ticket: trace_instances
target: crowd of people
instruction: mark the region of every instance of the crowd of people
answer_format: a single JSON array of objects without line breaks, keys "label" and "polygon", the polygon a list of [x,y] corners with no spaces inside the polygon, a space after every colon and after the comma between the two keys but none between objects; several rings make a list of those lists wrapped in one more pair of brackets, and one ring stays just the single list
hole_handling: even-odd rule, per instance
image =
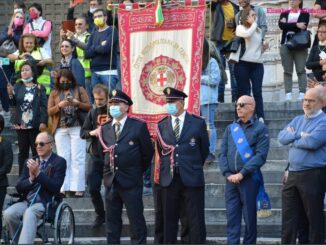
[{"label": "crowd of people", "polygon": [[[129,109],[133,102],[121,87],[118,31],[110,0],[104,3],[100,0],[88,0],[89,12],[74,18],[74,10],[79,4],[71,0],[66,19],[74,21],[75,30],[61,29],[59,33],[53,33],[52,22],[44,17],[41,3],[33,3],[27,8],[23,1],[15,0],[14,12],[8,26],[0,35],[0,48],[6,49],[8,53],[1,58],[9,58],[11,64],[0,66],[0,97],[4,116],[10,115],[12,127],[17,132],[19,176],[16,189],[22,196],[22,201],[11,206],[3,212],[3,220],[15,242],[21,244],[32,244],[35,237],[37,222],[44,213],[46,205],[53,196],[74,197],[84,197],[87,185],[96,214],[93,228],[97,228],[106,223],[107,244],[119,244],[122,230],[122,206],[126,208],[131,230],[131,243],[145,245],[147,237],[146,222],[143,213],[143,193],[152,175],[155,210],[155,244],[173,244],[177,242],[179,219],[181,223],[181,239],[183,243],[200,244],[206,243],[205,208],[205,183],[203,166],[217,160],[215,116],[219,101],[224,103],[224,93],[227,77],[225,71],[227,62],[230,75],[232,102],[236,102],[235,121],[226,128],[219,154],[219,167],[225,179],[225,198],[227,222],[227,244],[240,244],[242,215],[246,226],[243,243],[255,245],[257,237],[257,196],[265,186],[260,169],[266,162],[269,146],[269,135],[265,120],[262,88],[264,73],[262,54],[268,47],[265,37],[267,32],[266,14],[263,8],[251,5],[250,0],[238,0],[238,5],[228,0],[212,1],[211,40],[203,40],[202,70],[200,92],[200,117],[187,112],[185,99],[190,95],[171,87],[164,88],[167,116],[158,122],[156,137],[151,137],[145,122],[128,116]],[[288,44],[296,34],[305,31],[309,24],[310,13],[303,11],[303,0],[289,0],[289,10],[281,13],[278,24],[282,32],[280,53],[284,74],[285,100],[292,101],[293,65],[298,75],[299,93],[298,100],[303,102],[304,115],[296,117],[278,136],[280,143],[286,145],[290,144],[289,165],[285,173],[282,195],[282,243],[295,243],[301,227],[304,235],[299,238],[300,242],[313,243],[323,243],[325,235],[323,204],[325,189],[326,160],[325,155],[326,138],[322,136],[326,129],[325,101],[326,93],[323,83],[326,79],[326,24],[323,20],[326,16],[321,10],[326,9],[324,1],[316,0],[313,17],[320,19],[318,31],[308,55],[309,46],[292,50]],[[0,136],[0,206],[2,210],[7,184],[6,174],[10,172],[13,160],[13,153],[8,141]],[[56,34],[60,35],[60,48],[61,60],[54,62],[51,41]],[[4,119],[0,114],[0,134],[4,127]],[[105,200],[101,194],[102,180],[105,187]],[[307,79],[306,68],[312,70],[312,76]],[[239,45],[234,51],[228,48],[235,44]],[[15,48],[8,50],[10,41]],[[88,170],[85,163],[89,153]],[[127,6],[131,1],[125,0]],[[19,227],[21,216],[23,220]]]}]

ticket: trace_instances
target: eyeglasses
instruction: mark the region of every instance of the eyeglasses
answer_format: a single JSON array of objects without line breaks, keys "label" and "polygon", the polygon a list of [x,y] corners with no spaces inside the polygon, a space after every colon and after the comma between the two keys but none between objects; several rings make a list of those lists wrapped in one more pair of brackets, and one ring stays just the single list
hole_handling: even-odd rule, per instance
[{"label": "eyeglasses", "polygon": [[38,146],[43,147],[48,144],[52,143],[52,141],[48,142],[35,142],[34,146],[35,146],[36,149]]},{"label": "eyeglasses", "polygon": [[235,103],[235,107],[239,107],[238,106],[241,108],[245,107],[247,105],[253,105],[250,103],[242,103],[238,102],[240,103]]}]

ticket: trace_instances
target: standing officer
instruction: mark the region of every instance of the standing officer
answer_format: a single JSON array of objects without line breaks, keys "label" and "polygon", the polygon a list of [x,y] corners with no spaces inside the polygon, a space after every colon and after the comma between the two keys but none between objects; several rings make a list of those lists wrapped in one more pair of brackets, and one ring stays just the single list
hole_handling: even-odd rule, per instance
[{"label": "standing officer", "polygon": [[120,244],[120,240],[122,224],[121,216],[123,204],[125,205],[131,229],[131,244],[146,244],[147,231],[145,220],[143,214],[143,202],[142,198],[143,184],[143,173],[150,165],[154,152],[148,129],[146,123],[127,116],[130,107],[133,103],[129,96],[119,90],[114,90],[110,93],[109,108],[110,114],[113,118],[112,122],[106,123],[100,127],[99,137],[105,153],[104,168],[104,184],[106,188],[106,209],[107,241],[108,244]]},{"label": "standing officer", "polygon": [[205,201],[204,190],[205,186],[203,168],[204,163],[209,151],[209,143],[205,120],[202,118],[189,113],[184,110],[186,94],[168,86],[164,91],[167,103],[166,107],[167,111],[170,115],[161,120],[158,125],[158,137],[157,146],[160,159],[160,164],[156,164],[154,180],[160,183],[161,189],[163,209],[163,228],[164,244],[171,244],[176,243],[177,237],[178,223],[180,216],[180,210],[183,210],[187,218],[187,225],[189,230],[188,241],[190,243],[202,244],[206,242],[205,218],[204,213]]},{"label": "standing officer", "polygon": [[93,90],[93,95],[95,99],[95,108],[91,109],[88,113],[80,132],[81,139],[91,139],[91,146],[88,148],[90,156],[88,164],[87,182],[93,205],[95,209],[96,214],[96,218],[93,224],[93,228],[97,228],[101,226],[105,221],[105,213],[104,206],[101,194],[101,187],[103,175],[104,162],[104,158],[103,149],[98,139],[98,129],[100,125],[111,120],[107,113],[108,88],[102,84],[97,84]]}]

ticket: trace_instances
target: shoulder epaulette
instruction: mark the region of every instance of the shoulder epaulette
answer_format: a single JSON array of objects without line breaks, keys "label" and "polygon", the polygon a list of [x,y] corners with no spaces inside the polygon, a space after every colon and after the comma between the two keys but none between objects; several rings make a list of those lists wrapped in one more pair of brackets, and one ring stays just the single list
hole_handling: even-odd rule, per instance
[{"label": "shoulder epaulette", "polygon": [[190,113],[189,112],[190,115],[196,118],[197,118],[205,120],[205,118],[199,115],[194,114]]},{"label": "shoulder epaulette", "polygon": [[163,121],[168,118],[169,118],[169,115],[167,115],[165,116],[158,121],[157,123],[159,123]]},{"label": "shoulder epaulette", "polygon": [[133,116],[128,116],[129,118],[139,121],[146,123],[147,122],[143,119],[132,115]]}]

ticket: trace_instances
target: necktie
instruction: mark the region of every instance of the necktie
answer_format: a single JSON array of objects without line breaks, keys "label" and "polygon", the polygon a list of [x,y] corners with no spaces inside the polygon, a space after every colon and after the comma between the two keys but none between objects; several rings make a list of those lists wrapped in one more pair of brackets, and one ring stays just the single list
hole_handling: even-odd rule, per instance
[{"label": "necktie", "polygon": [[178,141],[180,136],[180,131],[179,133],[180,129],[180,119],[178,118],[175,119],[175,124],[173,129],[174,133],[175,136],[177,141]]},{"label": "necktie", "polygon": [[115,128],[116,140],[118,140],[120,135],[120,128],[121,124],[118,122],[115,123]]},{"label": "necktie", "polygon": [[40,164],[40,169],[43,173],[45,171],[46,165],[46,161],[44,160],[42,160]]}]

